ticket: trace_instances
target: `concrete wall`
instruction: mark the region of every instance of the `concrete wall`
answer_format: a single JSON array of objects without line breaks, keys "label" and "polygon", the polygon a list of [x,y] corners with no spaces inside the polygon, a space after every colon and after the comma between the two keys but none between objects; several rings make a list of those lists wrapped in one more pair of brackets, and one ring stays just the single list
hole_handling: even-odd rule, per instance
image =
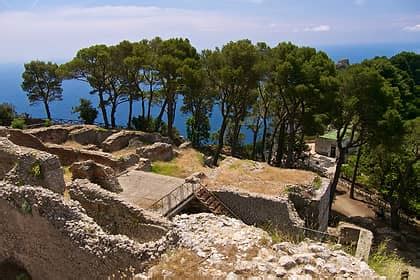
[{"label": "concrete wall", "polygon": [[118,270],[123,271],[132,266],[133,272],[141,272],[151,260],[156,258],[174,241],[170,231],[158,241],[141,244],[122,235],[110,235],[103,231],[85,212],[77,201],[64,201],[63,197],[43,188],[26,186],[22,187],[0,184],[0,263],[12,259],[27,271],[34,280],[101,279],[106,279],[114,274],[116,279],[121,279]]},{"label": "concrete wall", "polygon": [[254,225],[270,225],[275,227],[282,231],[293,233],[296,231],[295,226],[303,226],[304,222],[300,218],[293,206],[287,198],[281,198],[267,197],[260,195],[236,192],[231,190],[224,189],[214,190],[213,192],[216,196],[247,224]]}]

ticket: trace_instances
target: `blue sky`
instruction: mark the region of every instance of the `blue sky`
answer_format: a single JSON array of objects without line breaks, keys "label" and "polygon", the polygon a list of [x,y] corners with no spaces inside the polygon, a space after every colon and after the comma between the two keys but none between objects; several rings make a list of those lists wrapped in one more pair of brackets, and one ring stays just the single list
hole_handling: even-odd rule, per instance
[{"label": "blue sky", "polygon": [[198,49],[213,48],[229,41],[246,38],[256,41],[265,41],[272,45],[285,41],[314,46],[387,43],[418,43],[420,49],[420,0],[235,0],[211,0],[143,1],[75,0],[71,1],[59,0],[0,0],[0,63],[17,62],[33,59],[64,60],[72,57],[78,49],[97,43],[114,44],[124,39],[135,40],[160,36],[164,38],[173,37],[188,37]]}]

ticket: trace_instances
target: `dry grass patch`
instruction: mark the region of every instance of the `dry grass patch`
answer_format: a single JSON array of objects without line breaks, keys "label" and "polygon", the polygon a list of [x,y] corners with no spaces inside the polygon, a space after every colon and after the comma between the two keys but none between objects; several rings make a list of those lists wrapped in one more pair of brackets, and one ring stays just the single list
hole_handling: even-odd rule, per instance
[{"label": "dry grass patch", "polygon": [[125,148],[117,151],[111,152],[112,156],[117,158],[124,157],[131,154],[136,154],[136,147],[127,147]]},{"label": "dry grass patch", "polygon": [[184,279],[188,280],[203,279],[213,279],[209,276],[202,274],[199,269],[200,265],[204,260],[191,250],[185,249],[179,249],[174,251],[161,259],[159,263],[151,268],[152,280],[171,279]]},{"label": "dry grass patch", "polygon": [[227,186],[250,192],[276,196],[283,194],[286,190],[286,185],[297,184],[311,184],[316,176],[316,174],[309,171],[293,169],[283,169],[270,166],[268,164],[246,160],[242,160],[231,158],[229,158],[222,162],[218,170],[215,174],[214,178],[208,179],[206,182],[209,187],[214,187]]},{"label": "dry grass patch", "polygon": [[199,172],[204,172],[209,169],[204,165],[204,156],[199,152],[193,149],[186,149],[182,150],[178,156],[172,160],[168,162],[160,161],[153,162],[152,167],[152,172],[173,177],[184,178],[188,177],[194,173]]},{"label": "dry grass patch", "polygon": [[67,184],[68,183],[72,181],[72,172],[70,170],[70,166],[63,166],[62,168],[63,170],[64,176],[64,180]]}]

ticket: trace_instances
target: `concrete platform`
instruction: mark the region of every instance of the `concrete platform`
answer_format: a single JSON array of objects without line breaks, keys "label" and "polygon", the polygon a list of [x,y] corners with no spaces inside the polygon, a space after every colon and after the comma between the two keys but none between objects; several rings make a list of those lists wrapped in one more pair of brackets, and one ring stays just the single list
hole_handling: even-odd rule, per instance
[{"label": "concrete platform", "polygon": [[167,194],[184,183],[183,179],[167,176],[165,176],[149,172],[137,171],[133,170],[120,176],[118,180],[124,191],[120,195],[126,200],[142,208],[149,208],[154,203]]}]

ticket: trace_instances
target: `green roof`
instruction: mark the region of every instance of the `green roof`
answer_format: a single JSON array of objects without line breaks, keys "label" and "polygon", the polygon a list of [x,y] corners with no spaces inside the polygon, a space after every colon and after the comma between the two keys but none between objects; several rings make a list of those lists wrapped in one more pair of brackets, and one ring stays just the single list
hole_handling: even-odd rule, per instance
[{"label": "green roof", "polygon": [[335,130],[333,130],[319,137],[328,139],[333,140],[337,140],[337,131]]}]

